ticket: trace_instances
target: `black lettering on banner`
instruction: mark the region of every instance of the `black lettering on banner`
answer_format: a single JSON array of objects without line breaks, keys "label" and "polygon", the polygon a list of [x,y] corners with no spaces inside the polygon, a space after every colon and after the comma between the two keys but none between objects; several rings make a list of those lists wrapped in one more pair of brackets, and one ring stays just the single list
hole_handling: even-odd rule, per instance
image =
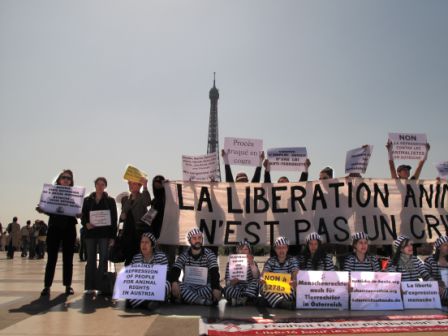
[{"label": "black lettering on banner", "polygon": [[440,190],[440,184],[436,184],[436,191],[435,200],[434,204],[435,208],[438,208],[439,204]]},{"label": "black lettering on banner", "polygon": [[179,209],[182,210],[194,210],[194,206],[190,206],[184,205],[182,189],[182,184],[177,184],[177,190],[179,202]]},{"label": "black lettering on banner", "polygon": [[[368,225],[367,221],[366,216],[362,216],[363,232],[367,233],[368,236],[370,240],[376,240],[379,236],[379,229],[377,224],[375,221],[374,225]],[[375,231],[375,235],[373,236],[372,237],[371,231],[372,227],[373,227]]]},{"label": "black lettering on banner", "polygon": [[[356,193],[356,199],[359,206],[364,207],[368,206],[371,196],[371,191],[369,187],[366,183],[362,182],[358,187]],[[361,197],[362,195],[362,189],[364,188],[366,192],[366,200],[367,201],[363,202]]]},{"label": "black lettering on banner", "polygon": [[411,185],[409,184],[407,184],[406,187],[406,194],[404,203],[404,207],[408,207],[408,203],[410,199],[412,200],[414,208],[415,207],[417,207],[417,203],[416,202],[414,190],[413,190]]},{"label": "black lettering on banner", "polygon": [[255,226],[258,231],[260,230],[260,225],[256,222],[249,222],[245,227],[245,232],[249,235],[255,238],[255,239],[251,241],[251,240],[248,239],[249,243],[253,245],[255,245],[259,243],[260,241],[260,237],[249,229],[253,226]]},{"label": "black lettering on banner", "polygon": [[[302,219],[299,219],[294,221],[295,227],[295,232],[296,244],[299,244],[300,240],[300,233],[307,233],[309,230],[311,226],[310,222],[306,220]],[[305,224],[303,229],[301,228],[300,228],[302,224]]]},{"label": "black lettering on banner", "polygon": [[330,183],[329,186],[330,188],[334,188],[335,192],[335,207],[338,208],[339,208],[340,204],[339,203],[339,187],[345,186],[343,182],[339,182],[337,183]]},{"label": "black lettering on banner", "polygon": [[230,235],[235,233],[235,230],[234,230],[230,227],[235,225],[237,226],[241,226],[241,221],[227,221],[226,224],[225,236],[224,240],[225,244],[236,244],[237,242],[238,241],[232,242],[229,241],[229,237]]},{"label": "black lettering on banner", "polygon": [[[215,219],[211,221],[211,233],[210,231],[207,224],[205,219],[200,219],[200,225],[199,229],[205,234],[207,240],[210,244],[214,244],[216,232],[217,220],[215,220]],[[223,225],[223,221],[221,219],[219,222],[219,226],[221,227]]]},{"label": "black lettering on banner", "polygon": [[374,186],[374,207],[378,208],[378,197],[379,195],[382,202],[382,205],[387,208],[389,207],[389,194],[388,185],[386,184],[383,185],[384,190],[384,194],[381,190],[377,183],[374,183],[373,188]]},{"label": "black lettering on banner", "polygon": [[228,213],[243,213],[243,210],[241,209],[234,209],[233,206],[233,201],[232,194],[233,188],[231,187],[227,187],[227,199],[228,209]]},{"label": "black lettering on banner", "polygon": [[288,212],[288,209],[286,208],[281,208],[277,206],[277,202],[281,200],[281,196],[277,195],[277,191],[282,191],[287,190],[287,187],[285,186],[281,186],[275,187],[273,186],[271,190],[272,192],[272,211],[273,213],[277,213]]},{"label": "black lettering on banner", "polygon": [[[292,186],[291,189],[291,208],[294,213],[296,210],[296,202],[298,202],[299,203],[302,210],[305,211],[306,211],[306,209],[303,199],[306,195],[306,190],[304,187],[300,186]],[[296,195],[296,191],[300,191],[301,193],[300,195]]]},{"label": "black lettering on banner", "polygon": [[352,182],[348,182],[347,184],[348,188],[348,207],[351,208],[352,208],[353,204],[353,186]]},{"label": "black lettering on banner", "polygon": [[266,221],[264,222],[265,226],[269,226],[269,235],[270,233],[269,242],[272,247],[274,243],[274,225],[279,225],[279,221]]},{"label": "black lettering on banner", "polygon": [[314,190],[312,202],[312,210],[316,210],[316,205],[317,201],[320,201],[321,203],[322,208],[325,209],[327,208],[326,200],[325,199],[324,194],[320,185],[321,184],[316,184]]},{"label": "black lettering on banner", "polygon": [[[424,230],[422,229],[420,234],[419,235],[416,231],[416,229],[414,224],[416,219],[420,221],[420,224],[423,224],[423,221],[421,217],[417,215],[413,215],[410,219],[410,227],[412,235],[417,239],[422,239],[424,236]],[[424,225],[419,225],[419,226],[423,226]]]},{"label": "black lettering on banner", "polygon": [[428,193],[424,186],[425,185],[420,184],[419,186],[420,190],[420,205],[421,209],[423,206],[423,198],[425,198],[426,203],[430,209],[431,208],[432,208],[433,189],[433,185],[429,185],[429,190],[430,188],[429,195],[428,194]]},{"label": "black lettering on banner", "polygon": [[245,189],[246,196],[245,199],[245,210],[247,214],[249,214],[251,213],[250,208],[250,197],[251,191],[250,186],[247,186]]},{"label": "black lettering on banner", "polygon": [[391,221],[391,225],[389,225],[389,223],[385,217],[387,217],[382,215],[376,216],[375,214],[374,219],[375,225],[377,225],[377,221],[379,220],[379,227],[380,225],[383,240],[387,240],[386,229],[389,233],[391,237],[392,236],[394,240],[397,236],[396,232],[396,227],[395,216],[393,215],[390,216]]},{"label": "black lettering on banner", "polygon": [[443,187],[441,199],[440,204],[440,208],[444,208],[446,206],[445,203],[445,197],[448,190],[448,185],[446,184],[444,184]]},{"label": "black lettering on banner", "polygon": [[[264,188],[262,187],[255,187],[254,190],[254,213],[260,213],[267,212],[269,208],[269,203],[264,196],[266,192]],[[265,206],[258,208],[259,203],[261,203]]]},{"label": "black lettering on banner", "polygon": [[426,224],[427,224],[428,237],[431,238],[432,238],[432,233],[433,229],[440,237],[442,235],[440,231],[438,229],[439,223],[440,225],[438,218],[433,215],[425,215]]},{"label": "black lettering on banner", "polygon": [[201,188],[198,206],[198,211],[202,211],[202,205],[205,201],[207,204],[207,206],[209,210],[209,212],[213,212],[213,209],[211,200],[209,190],[206,186],[201,187]]},{"label": "black lettering on banner", "polygon": [[[335,236],[335,240],[339,242],[342,242],[347,240],[350,236],[349,231],[345,228],[348,228],[348,224],[347,219],[341,216],[334,218],[334,224],[335,228],[342,232],[343,234],[342,238],[341,236],[340,238],[336,232]],[[344,226],[340,226],[338,222],[340,221],[342,222]]]}]

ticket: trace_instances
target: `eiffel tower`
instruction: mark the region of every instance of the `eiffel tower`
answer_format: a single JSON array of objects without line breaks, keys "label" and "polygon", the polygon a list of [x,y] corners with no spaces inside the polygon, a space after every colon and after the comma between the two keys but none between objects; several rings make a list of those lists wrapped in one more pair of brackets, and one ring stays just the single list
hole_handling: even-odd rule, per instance
[{"label": "eiffel tower", "polygon": [[217,157],[218,167],[216,181],[221,181],[220,162],[219,143],[218,120],[218,106],[219,92],[215,85],[215,77],[216,73],[214,73],[213,87],[209,90],[210,108],[209,126],[208,133],[208,137],[207,154],[212,153],[216,153]]}]

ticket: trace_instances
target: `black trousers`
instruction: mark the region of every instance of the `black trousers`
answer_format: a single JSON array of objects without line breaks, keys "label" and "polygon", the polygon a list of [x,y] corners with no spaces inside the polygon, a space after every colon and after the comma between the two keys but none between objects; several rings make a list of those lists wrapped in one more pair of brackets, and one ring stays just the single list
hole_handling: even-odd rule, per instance
[{"label": "black trousers", "polygon": [[51,287],[53,280],[60,246],[62,243],[63,265],[63,286],[71,286],[72,281],[74,248],[76,240],[76,232],[75,225],[64,223],[55,223],[55,225],[51,225],[48,229],[46,244],[47,242],[47,256],[48,254],[44,283],[45,287]]}]

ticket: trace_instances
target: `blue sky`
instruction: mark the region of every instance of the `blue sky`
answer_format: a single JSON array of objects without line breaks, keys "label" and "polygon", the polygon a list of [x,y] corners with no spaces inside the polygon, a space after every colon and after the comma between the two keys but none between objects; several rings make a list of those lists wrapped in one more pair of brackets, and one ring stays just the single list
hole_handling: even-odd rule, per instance
[{"label": "blue sky", "polygon": [[58,1],[54,0],[26,1],[1,0],[0,11],[0,220],[5,226],[15,214],[23,224],[28,219],[44,218],[34,212],[44,182],[50,182],[64,168],[71,168],[75,174],[75,183],[93,190],[93,180],[100,175],[109,179],[109,191],[113,196],[128,188],[122,177],[126,164],[132,163],[151,175],[162,174],[173,180],[182,178],[181,155],[202,155],[206,152],[209,108],[208,92],[212,85],[213,72],[217,72],[217,86],[220,91],[219,110],[220,144],[226,136],[262,138],[266,147],[307,146],[311,163],[310,176],[315,179],[323,166],[332,165],[340,177],[343,173],[346,151],[364,144],[375,145],[366,177],[389,177],[385,145],[388,132],[407,132],[426,133],[432,148],[421,178],[436,177],[435,162],[446,161],[448,88],[448,1],[392,1],[118,1]]}]

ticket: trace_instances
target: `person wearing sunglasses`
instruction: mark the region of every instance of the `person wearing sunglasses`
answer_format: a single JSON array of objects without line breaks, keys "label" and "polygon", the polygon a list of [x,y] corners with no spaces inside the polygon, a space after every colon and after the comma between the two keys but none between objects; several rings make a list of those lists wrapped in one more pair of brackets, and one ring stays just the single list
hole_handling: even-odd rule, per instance
[{"label": "person wearing sunglasses", "polygon": [[[55,214],[46,214],[49,216],[47,237],[46,241],[47,245],[47,251],[48,257],[45,271],[44,288],[41,293],[41,296],[48,296],[52,285],[60,246],[62,242],[63,266],[63,284],[65,287],[65,295],[71,295],[75,294],[71,286],[72,282],[74,248],[76,240],[76,228],[77,220],[75,216],[71,216]],[[66,169],[61,172],[56,180],[56,185],[71,187],[74,185],[73,174],[71,170]],[[39,213],[44,213],[38,206],[36,209]]]}]

